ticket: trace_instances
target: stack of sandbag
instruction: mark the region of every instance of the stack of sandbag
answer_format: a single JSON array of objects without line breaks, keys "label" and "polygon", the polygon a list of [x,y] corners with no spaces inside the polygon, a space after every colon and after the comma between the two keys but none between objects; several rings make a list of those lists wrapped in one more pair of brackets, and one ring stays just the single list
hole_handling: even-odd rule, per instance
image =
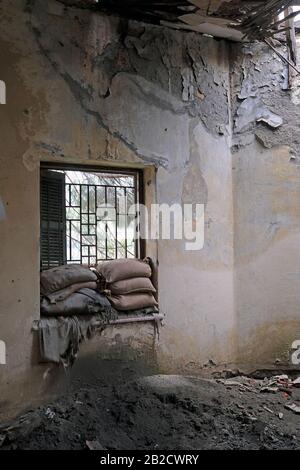
[{"label": "stack of sandbag", "polygon": [[41,315],[46,316],[62,316],[93,315],[103,312],[109,313],[111,307],[106,297],[98,292],[98,274],[87,267],[80,265],[64,265],[41,272],[40,280],[41,296]]},{"label": "stack of sandbag", "polygon": [[104,261],[97,266],[97,270],[101,276],[106,280],[106,294],[113,307],[117,310],[122,311],[137,310],[149,307],[157,307],[157,302],[154,296],[156,290],[151,281],[152,271],[148,260],[128,259],[119,259],[110,261]]}]

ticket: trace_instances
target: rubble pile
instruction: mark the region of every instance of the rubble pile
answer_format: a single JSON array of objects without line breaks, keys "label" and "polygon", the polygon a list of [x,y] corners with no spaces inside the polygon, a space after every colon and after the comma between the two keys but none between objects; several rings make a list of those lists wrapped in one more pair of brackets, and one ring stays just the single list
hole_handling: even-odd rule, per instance
[{"label": "rubble pile", "polygon": [[[300,414],[300,404],[292,402],[293,392],[296,388],[300,389],[300,377],[293,379],[285,374],[280,375],[276,375],[270,378],[265,378],[260,380],[242,376],[231,379],[217,379],[217,381],[229,388],[237,386],[241,390],[239,391],[247,390],[253,393],[270,393],[272,394],[281,393],[282,397],[286,400],[284,407],[296,414]],[[283,414],[279,413],[280,420],[283,418]],[[267,409],[270,413],[274,413],[271,409]]]},{"label": "rubble pile", "polygon": [[0,426],[0,449],[45,449],[110,450],[170,450],[233,449],[300,449],[300,417],[299,413],[300,398],[299,377],[295,380],[284,375],[258,380],[247,377],[236,377],[232,379],[203,379],[195,377],[157,375],[133,378],[127,368],[126,374],[106,382],[102,375],[98,384],[82,386],[54,402],[31,411],[10,423]]}]

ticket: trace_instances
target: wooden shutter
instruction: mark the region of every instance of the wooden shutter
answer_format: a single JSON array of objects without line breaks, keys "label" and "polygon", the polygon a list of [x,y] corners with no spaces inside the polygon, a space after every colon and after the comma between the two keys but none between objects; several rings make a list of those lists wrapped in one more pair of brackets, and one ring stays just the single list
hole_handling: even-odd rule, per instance
[{"label": "wooden shutter", "polygon": [[40,248],[41,270],[61,265],[66,263],[66,228],[65,205],[65,174],[59,172],[47,170],[41,170],[40,200],[40,218],[41,222],[40,237]]}]

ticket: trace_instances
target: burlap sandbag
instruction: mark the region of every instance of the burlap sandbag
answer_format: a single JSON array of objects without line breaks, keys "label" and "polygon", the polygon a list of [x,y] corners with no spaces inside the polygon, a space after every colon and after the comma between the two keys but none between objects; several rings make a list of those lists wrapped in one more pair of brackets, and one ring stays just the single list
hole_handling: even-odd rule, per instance
[{"label": "burlap sandbag", "polygon": [[145,277],[139,277],[137,278],[127,279],[115,282],[108,285],[107,289],[110,290],[113,295],[119,295],[137,293],[156,293],[156,290],[153,285],[150,279]]},{"label": "burlap sandbag", "polygon": [[57,267],[41,272],[40,278],[41,290],[41,295],[46,295],[51,293],[65,288],[73,284],[84,282],[93,282],[97,281],[97,274],[89,269],[90,268],[80,265],[75,265],[65,265]]},{"label": "burlap sandbag", "polygon": [[55,292],[48,294],[45,296],[49,301],[52,304],[56,304],[54,303],[60,302],[66,299],[71,295],[76,292],[84,288],[92,289],[93,290],[97,290],[97,283],[95,282],[83,282],[81,283],[77,283]]},{"label": "burlap sandbag", "polygon": [[107,298],[94,290],[84,288],[79,291],[74,293],[64,300],[53,304],[50,303],[47,298],[43,298],[41,304],[41,315],[55,317],[60,316],[95,315],[102,312],[106,312],[107,313],[111,311],[111,306]]},{"label": "burlap sandbag", "polygon": [[119,259],[115,260],[109,261],[104,261],[97,266],[97,270],[105,279],[107,283],[117,282],[122,280],[140,277],[151,277],[151,268],[148,262],[136,259]]},{"label": "burlap sandbag", "polygon": [[114,296],[110,295],[108,298],[112,305],[116,310],[122,311],[135,310],[144,308],[149,307],[153,307],[158,305],[153,295],[146,293],[136,293],[138,294],[118,295]]}]

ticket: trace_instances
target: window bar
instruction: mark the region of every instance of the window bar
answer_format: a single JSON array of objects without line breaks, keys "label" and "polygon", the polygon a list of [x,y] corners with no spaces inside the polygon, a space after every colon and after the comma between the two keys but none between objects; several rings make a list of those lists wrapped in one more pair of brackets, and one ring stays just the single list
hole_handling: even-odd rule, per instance
[{"label": "window bar", "polygon": [[50,234],[50,227],[49,206],[49,191],[47,191],[47,213],[48,211],[47,218],[47,242],[48,248],[47,246],[48,254],[47,267],[50,268]]},{"label": "window bar", "polygon": [[79,206],[80,214],[80,263],[82,264],[82,231],[82,185],[79,186],[80,190],[80,208]]},{"label": "window bar", "polygon": [[[107,238],[108,230],[107,223],[107,219],[105,222],[105,258],[108,259],[108,253]],[[105,187],[105,205],[107,209],[107,187]]]},{"label": "window bar", "polygon": [[96,266],[97,264],[97,252],[98,244],[97,225],[97,185],[95,185],[94,188],[94,229],[95,250],[94,255],[94,259]]},{"label": "window bar", "polygon": [[[136,227],[138,228],[138,232],[136,233],[135,234],[135,256],[139,258],[140,257],[139,248],[140,228],[140,220],[138,211],[136,212],[137,222]],[[139,200],[138,191],[139,190],[138,185],[138,175],[139,174],[135,173],[134,178],[134,191],[136,208]],[[138,233],[138,237],[137,235]]]},{"label": "window bar", "polygon": [[[87,231],[90,241],[90,227],[89,223],[90,205],[90,186],[88,185],[86,186],[87,198],[87,220]],[[90,243],[89,241],[87,249],[88,257],[88,264],[90,267]]]},{"label": "window bar", "polygon": [[116,186],[114,191],[115,195],[115,258],[118,259],[118,210],[117,193],[117,188]]},{"label": "window bar", "polygon": [[69,261],[73,260],[72,259],[72,222],[70,221],[68,221],[68,225],[69,231],[68,229],[69,237]]},{"label": "window bar", "polygon": [[125,204],[125,224],[125,257],[128,258],[128,253],[127,248],[128,250],[127,239],[127,231],[128,213],[127,196],[127,189],[125,186],[124,190]]},{"label": "window bar", "polygon": [[[72,259],[72,253],[71,242],[72,234],[71,227],[71,223],[72,222],[68,221],[68,233],[67,231],[69,238],[68,242],[69,248],[69,252],[67,258],[67,262]],[[70,208],[72,204],[71,199],[71,185],[69,184],[67,184],[68,202],[68,207]]]},{"label": "window bar", "polygon": [[98,210],[98,186],[95,186],[95,238],[96,244],[95,259],[97,265],[98,263],[98,216],[97,218]]},{"label": "window bar", "polygon": [[[144,221],[140,216],[140,212],[138,209],[139,232],[139,236],[137,240],[137,249],[138,257],[140,258],[145,257],[146,253],[146,242],[145,238],[142,238],[141,230],[141,226],[144,222]],[[143,173],[141,172],[137,172],[136,175],[136,179],[137,183],[136,188],[136,195],[138,204],[139,204],[144,201],[145,197],[144,190]]]}]

